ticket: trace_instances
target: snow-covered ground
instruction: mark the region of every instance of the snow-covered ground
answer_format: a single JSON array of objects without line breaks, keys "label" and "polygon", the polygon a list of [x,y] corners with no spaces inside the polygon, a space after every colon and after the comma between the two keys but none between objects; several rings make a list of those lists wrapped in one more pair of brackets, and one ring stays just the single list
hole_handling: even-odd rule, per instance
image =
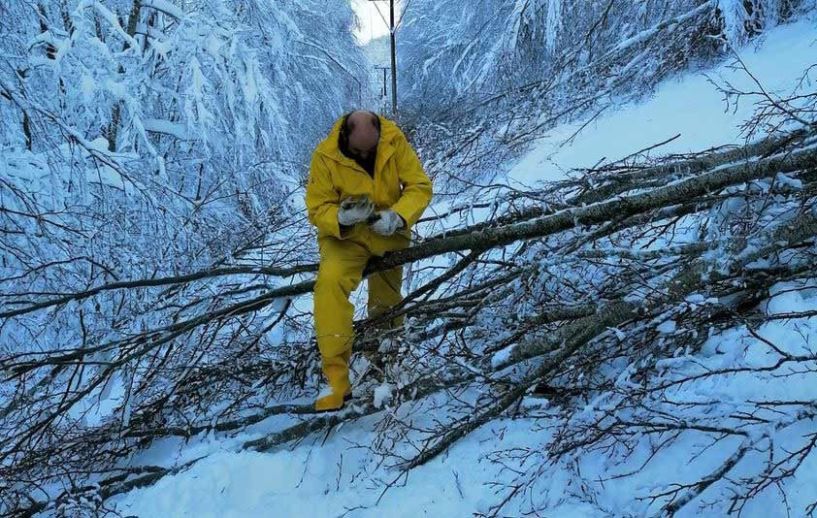
[{"label": "snow-covered ground", "polygon": [[[496,455],[497,450],[542,452],[551,437],[543,418],[534,429],[529,420],[499,419],[481,428],[435,460],[410,472],[406,479],[398,470],[384,467],[367,450],[373,439],[374,417],[348,424],[289,448],[267,453],[238,451],[238,444],[267,430],[279,429],[287,420],[279,418],[234,437],[199,437],[188,443],[164,441],[136,460],[141,463],[169,465],[203,457],[189,469],[155,484],[114,499],[117,509],[125,514],[146,517],[231,517],[290,516],[331,517],[343,515],[365,517],[470,516],[474,513],[487,513],[498,500],[491,483],[513,479],[513,469],[526,469]],[[712,471],[737,445],[737,439],[729,439],[715,446],[690,438],[668,450],[633,477],[607,480],[594,489],[598,506],[613,515],[641,516],[654,514],[657,510],[635,496],[670,474],[678,481]],[[812,372],[782,383],[774,377],[789,370],[785,367],[762,379],[752,374],[678,386],[678,400],[703,400],[740,401],[753,398],[817,400],[817,389]],[[697,357],[681,356],[665,363],[663,378],[668,381],[716,369],[775,364],[776,353],[742,329],[711,337]],[[573,499],[573,472],[560,465],[551,466],[526,499],[504,512],[516,516],[536,508],[547,508],[551,516],[598,516],[598,510]],[[759,335],[794,354],[817,353],[817,317],[792,321],[776,321],[759,328]],[[798,517],[817,496],[817,458],[812,455],[787,487],[788,503]],[[765,308],[767,314],[817,310],[817,291],[794,293],[781,284]],[[619,465],[603,456],[582,460],[580,470],[586,479],[610,477],[637,468],[638,458],[630,465]],[[768,490],[745,509],[745,516],[766,516],[769,509],[781,510],[778,492]],[[741,475],[752,475],[764,467],[764,457],[749,455],[737,468]],[[774,433],[774,440],[783,445],[813,431],[797,427]],[[719,497],[728,502],[728,493]],[[717,508],[712,517],[724,511]]]},{"label": "snow-covered ground", "polygon": [[[327,439],[323,433],[296,447],[271,453],[235,452],[223,449],[215,442],[213,453],[186,472],[162,480],[151,488],[132,492],[119,500],[117,508],[126,514],[161,517],[170,516],[222,517],[301,516],[308,517],[339,516],[348,511],[350,516],[385,516],[406,517],[429,516],[466,516],[477,510],[487,511],[493,501],[491,492],[483,486],[486,481],[500,478],[500,468],[483,457],[486,452],[502,447],[525,446],[533,439],[544,443],[548,436],[531,434],[529,430],[511,423],[498,422],[481,429],[466,441],[455,446],[440,460],[414,470],[405,480],[398,471],[380,468],[367,454],[366,446],[371,440],[371,421],[365,420],[333,431]],[[385,488],[390,482],[396,485],[390,489]]]},{"label": "snow-covered ground", "polygon": [[[206,516],[467,516],[488,511],[500,499],[492,482],[513,480],[515,470],[526,468],[495,456],[494,451],[520,448],[542,453],[551,437],[543,418],[534,429],[528,420],[495,420],[457,443],[444,455],[402,477],[400,471],[380,464],[366,449],[374,441],[373,418],[358,420],[289,448],[267,453],[241,452],[239,443],[291,423],[290,418],[276,417],[234,437],[202,436],[187,442],[164,440],[134,460],[135,464],[173,465],[202,456],[190,469],[112,500],[122,514],[146,517]],[[593,166],[603,158],[614,160],[681,133],[680,137],[655,152],[659,154],[695,151],[742,140],[738,126],[753,111],[746,99],[735,109],[727,111],[720,93],[708,80],[722,78],[736,85],[749,85],[750,79],[727,63],[719,68],[666,81],[648,101],[601,114],[568,143],[564,143],[584,122],[559,126],[510,169],[509,178],[524,183],[561,178],[569,168]],[[618,465],[606,458],[583,459],[579,467],[586,480],[608,478],[591,489],[596,498],[596,509],[573,499],[572,474],[564,465],[542,466],[547,470],[530,492],[500,514],[516,516],[543,507],[551,516],[597,516],[599,508],[611,515],[643,516],[657,512],[648,499],[636,500],[671,473],[676,481],[709,472],[737,445],[726,441],[713,448],[690,439],[679,443],[633,477],[608,479],[638,466]],[[817,53],[817,27],[806,21],[771,30],[758,47],[740,49],[740,56],[768,90],[788,93]],[[776,353],[740,329],[711,337],[698,357],[679,357],[667,362],[662,376],[671,379],[725,366],[774,364]],[[678,398],[741,400],[757,395],[770,400],[782,395],[793,399],[791,381],[776,383],[772,371],[767,379],[733,377],[730,383],[680,384]],[[758,333],[794,353],[817,350],[817,318],[772,321],[759,328]],[[812,455],[787,487],[793,516],[802,516],[807,505],[817,499],[817,459]],[[766,313],[817,310],[817,290],[793,293],[781,287],[765,308]],[[779,494],[772,489],[762,494],[743,512],[747,516],[775,515],[780,508]],[[763,461],[749,454],[737,466],[736,472],[745,475],[757,472]],[[817,399],[817,386],[806,376],[796,387],[801,399]],[[810,431],[800,428],[773,433],[779,445]],[[725,508],[715,506],[712,516],[722,514]]]}]

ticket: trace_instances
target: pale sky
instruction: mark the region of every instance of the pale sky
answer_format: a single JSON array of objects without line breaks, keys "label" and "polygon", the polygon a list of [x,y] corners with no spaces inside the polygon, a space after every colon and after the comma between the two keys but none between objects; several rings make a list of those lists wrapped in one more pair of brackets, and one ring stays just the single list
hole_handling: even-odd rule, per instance
[{"label": "pale sky", "polygon": [[377,11],[378,6],[386,20],[388,20],[389,12],[389,5],[388,1],[384,1],[372,2],[368,0],[351,0],[351,4],[360,19],[362,25],[356,36],[362,44],[366,44],[371,40],[388,34],[388,27]]}]

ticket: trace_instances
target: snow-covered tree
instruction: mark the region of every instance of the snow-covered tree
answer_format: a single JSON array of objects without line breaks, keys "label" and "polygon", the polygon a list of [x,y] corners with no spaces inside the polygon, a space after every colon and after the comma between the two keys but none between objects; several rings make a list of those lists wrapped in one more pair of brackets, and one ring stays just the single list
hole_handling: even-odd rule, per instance
[{"label": "snow-covered tree", "polygon": [[[83,448],[73,440],[114,421],[127,428],[131,413],[161,402],[176,369],[203,354],[190,333],[147,354],[135,354],[133,337],[149,329],[170,325],[185,310],[172,300],[174,277],[233,264],[282,226],[289,225],[309,154],[337,116],[360,103],[366,71],[363,57],[350,31],[355,17],[345,0],[284,2],[269,0],[28,0],[0,3],[0,287],[2,294],[0,354],[5,358],[47,351],[73,351],[72,365],[45,370],[25,369],[12,379],[5,370],[0,385],[1,465],[36,466],[12,493],[0,487],[0,500],[19,497],[38,481],[52,480],[58,457],[81,470],[118,455],[109,448]],[[18,312],[32,296],[62,301],[51,311]],[[231,292],[203,284],[190,309]],[[78,295],[91,287],[126,281],[122,288],[101,292],[95,301]],[[134,292],[125,288],[130,279],[143,279]]]},{"label": "snow-covered tree", "polygon": [[[400,83],[404,120],[425,128],[417,138],[427,144],[433,165],[445,176],[460,176],[465,171],[482,178],[496,173],[492,164],[524,149],[526,144],[552,126],[626,99],[646,95],[659,80],[681,69],[698,66],[754,36],[815,6],[812,0],[688,0],[673,2],[650,0],[635,2],[606,1],[520,0],[474,2],[413,0],[407,9],[399,35],[401,68]],[[429,143],[445,141],[444,148]]]}]

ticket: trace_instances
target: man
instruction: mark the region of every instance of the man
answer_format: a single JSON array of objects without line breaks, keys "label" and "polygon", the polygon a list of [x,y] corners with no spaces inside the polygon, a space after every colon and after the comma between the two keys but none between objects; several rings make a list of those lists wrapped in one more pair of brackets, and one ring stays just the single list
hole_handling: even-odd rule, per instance
[{"label": "man", "polygon": [[[338,120],[327,138],[317,146],[312,158],[306,193],[306,204],[310,222],[317,227],[320,263],[314,294],[314,313],[317,341],[322,358],[323,371],[331,390],[329,394],[318,398],[315,404],[316,411],[340,410],[351,395],[349,364],[354,336],[353,329],[354,306],[349,301],[350,294],[360,283],[363,271],[370,258],[407,247],[410,242],[410,231],[431,200],[432,186],[415,152],[394,122],[368,111],[355,111]],[[371,317],[383,313],[401,301],[402,268],[397,268],[369,276],[368,312]],[[396,327],[402,324],[402,319],[395,319],[389,325]]]}]

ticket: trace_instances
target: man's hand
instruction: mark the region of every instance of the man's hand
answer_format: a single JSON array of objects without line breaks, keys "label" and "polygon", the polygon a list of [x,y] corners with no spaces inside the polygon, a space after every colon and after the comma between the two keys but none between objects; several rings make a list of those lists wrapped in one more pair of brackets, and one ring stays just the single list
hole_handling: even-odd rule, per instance
[{"label": "man's hand", "polygon": [[388,236],[392,235],[397,230],[403,227],[404,223],[401,217],[395,212],[389,209],[385,210],[379,211],[372,216],[369,224],[371,229],[375,232],[381,235]]},{"label": "man's hand", "polygon": [[347,198],[341,201],[337,216],[339,224],[345,226],[352,226],[356,224],[367,220],[372,214],[374,210],[374,203],[367,197],[359,197],[357,198]]}]

